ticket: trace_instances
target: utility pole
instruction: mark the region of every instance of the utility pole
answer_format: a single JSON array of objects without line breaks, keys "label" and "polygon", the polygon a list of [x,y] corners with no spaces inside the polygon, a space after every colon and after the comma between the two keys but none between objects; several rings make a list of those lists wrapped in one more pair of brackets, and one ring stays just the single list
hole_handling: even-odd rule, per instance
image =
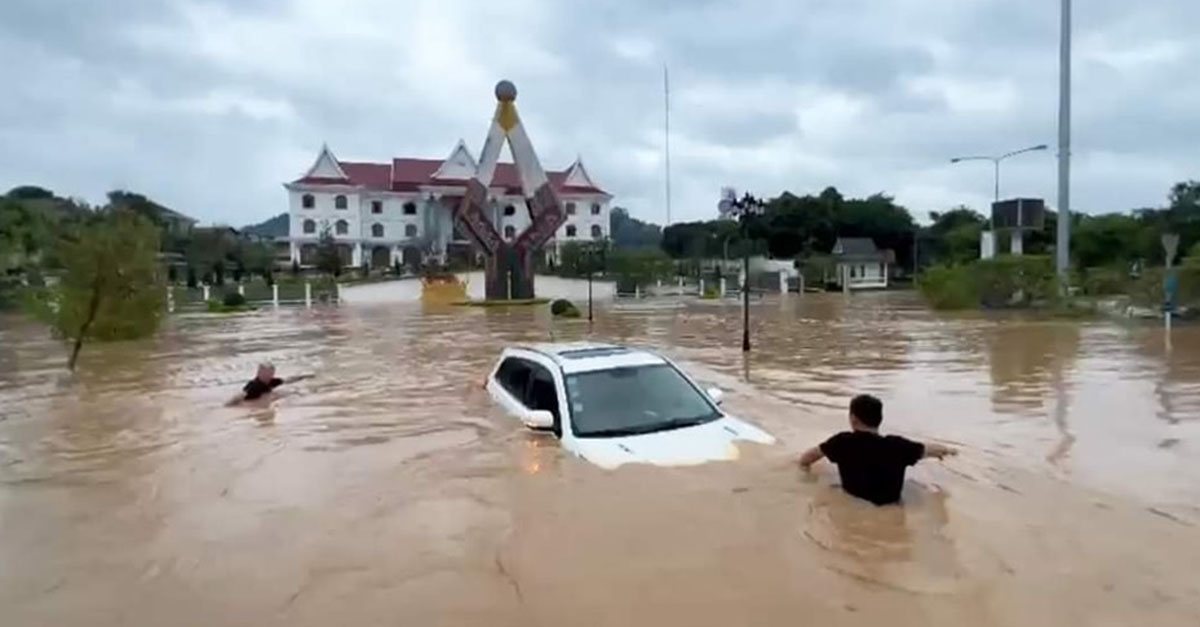
[{"label": "utility pole", "polygon": [[1056,270],[1064,288],[1068,279],[1070,236],[1070,156],[1071,106],[1071,0],[1061,0],[1060,69],[1060,88],[1058,131],[1058,169],[1057,192],[1058,217],[1056,237]]}]

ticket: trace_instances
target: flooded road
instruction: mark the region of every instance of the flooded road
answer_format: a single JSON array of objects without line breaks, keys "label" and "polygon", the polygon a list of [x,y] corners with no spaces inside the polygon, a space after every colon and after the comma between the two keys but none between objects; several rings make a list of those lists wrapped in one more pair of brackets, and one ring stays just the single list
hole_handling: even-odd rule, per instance
[{"label": "flooded road", "polygon": [[[408,305],[279,310],[235,317],[177,316],[154,341],[85,348],[76,377],[63,374],[66,352],[40,329],[14,318],[0,318],[0,612],[4,625],[932,625],[1198,625],[1200,616],[1200,327],[1175,328],[1169,350],[1159,327],[930,314],[906,294],[790,296],[753,305],[754,351],[745,362],[740,351],[740,312],[736,304],[614,305],[601,311],[590,334],[586,321],[552,322],[545,310],[427,310]],[[703,380],[727,390],[726,409],[776,434],[780,445],[748,449],[739,462],[689,468],[601,470],[562,454],[552,438],[527,432],[492,408],[479,383],[502,346],[552,338],[630,342],[660,348]],[[844,496],[829,465],[808,477],[792,463],[798,452],[844,426],[847,399],[858,391],[885,399],[884,430],[959,445],[958,459],[923,463],[910,472],[903,507],[874,508]],[[276,362],[281,376],[317,373],[268,404],[223,408],[262,359]]]}]

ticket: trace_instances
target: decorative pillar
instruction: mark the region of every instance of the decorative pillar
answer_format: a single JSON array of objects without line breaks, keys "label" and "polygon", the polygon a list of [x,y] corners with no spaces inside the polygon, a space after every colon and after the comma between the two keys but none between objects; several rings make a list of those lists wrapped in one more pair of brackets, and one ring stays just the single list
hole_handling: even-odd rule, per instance
[{"label": "decorative pillar", "polygon": [[721,298],[724,298],[727,293],[727,284],[726,277],[722,276],[719,283],[719,294]]},{"label": "decorative pillar", "polygon": [[311,309],[312,303],[312,286],[310,282],[305,282],[305,306]]},{"label": "decorative pillar", "polygon": [[277,308],[279,305],[279,287],[277,283],[272,285],[272,297],[273,305]]},{"label": "decorative pillar", "polygon": [[780,290],[781,294],[786,295],[788,292],[788,283],[787,278],[786,271],[780,269],[779,276],[779,282]]},{"label": "decorative pillar", "polygon": [[206,302],[210,299],[210,285],[202,285],[202,292],[203,300]]}]

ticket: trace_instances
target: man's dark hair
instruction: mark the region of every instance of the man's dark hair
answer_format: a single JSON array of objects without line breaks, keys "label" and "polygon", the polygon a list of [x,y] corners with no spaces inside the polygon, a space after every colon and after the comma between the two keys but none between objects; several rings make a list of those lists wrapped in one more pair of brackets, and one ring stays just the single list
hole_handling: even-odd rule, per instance
[{"label": "man's dark hair", "polygon": [[865,425],[872,428],[877,428],[881,425],[883,417],[882,408],[882,402],[877,398],[868,394],[862,394],[853,398],[850,403],[850,412],[861,422]]}]

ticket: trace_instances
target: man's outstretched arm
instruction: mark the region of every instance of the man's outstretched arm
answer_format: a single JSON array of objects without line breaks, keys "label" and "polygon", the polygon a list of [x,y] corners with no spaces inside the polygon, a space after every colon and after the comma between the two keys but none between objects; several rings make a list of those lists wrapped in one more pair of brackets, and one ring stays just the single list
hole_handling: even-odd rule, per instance
[{"label": "man's outstretched arm", "polygon": [[957,455],[958,451],[955,448],[936,443],[925,443],[923,458],[943,459],[944,457]]},{"label": "man's outstretched arm", "polygon": [[805,470],[811,469],[811,466],[825,457],[824,453],[818,445],[809,449],[803,453],[799,459],[799,465]]}]

